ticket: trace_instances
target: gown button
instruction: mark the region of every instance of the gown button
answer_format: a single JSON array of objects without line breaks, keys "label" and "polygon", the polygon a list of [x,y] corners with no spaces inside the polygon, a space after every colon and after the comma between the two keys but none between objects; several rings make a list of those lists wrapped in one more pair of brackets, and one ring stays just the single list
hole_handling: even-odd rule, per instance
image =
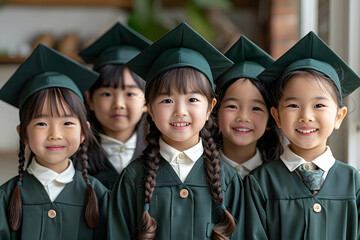
[{"label": "gown button", "polygon": [[183,198],[183,199],[188,197],[189,193],[187,189],[184,189],[180,190],[180,197]]},{"label": "gown button", "polygon": [[322,208],[320,204],[319,203],[315,203],[313,206],[313,210],[318,213],[319,212],[321,212]]},{"label": "gown button", "polygon": [[56,217],[56,211],[51,209],[51,210],[48,211],[48,217],[52,219]]}]

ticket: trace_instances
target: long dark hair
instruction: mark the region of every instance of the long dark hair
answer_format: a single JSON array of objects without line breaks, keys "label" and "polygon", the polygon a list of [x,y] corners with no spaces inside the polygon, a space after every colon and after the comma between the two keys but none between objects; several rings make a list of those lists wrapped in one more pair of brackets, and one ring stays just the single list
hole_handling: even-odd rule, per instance
[{"label": "long dark hair", "polygon": [[[101,66],[97,71],[100,73],[100,76],[93,86],[88,90],[89,94],[89,98],[91,99],[95,91],[100,88],[104,87],[108,88],[109,87],[125,89],[124,77],[124,73],[126,66],[123,64],[109,64]],[[90,174],[95,174],[102,170],[104,166],[106,157],[101,147],[92,146],[93,151],[89,159],[88,169]],[[91,125],[95,136],[99,143],[101,142],[100,133],[104,133],[101,124],[97,119],[94,112],[90,110],[90,109],[87,103],[86,106],[88,112]],[[138,87],[144,91],[145,87],[145,81],[135,73],[131,71],[129,71],[131,75]]]},{"label": "long dark hair", "polygon": [[[270,92],[266,86],[263,82],[255,79],[245,78],[244,77],[244,81],[249,81],[255,86],[262,96],[265,102],[269,115],[266,131],[264,133],[258,140],[256,146],[259,150],[261,155],[261,159],[265,162],[271,161],[279,159],[284,150],[282,142],[283,142],[283,136],[280,130],[277,126],[275,120],[271,117],[270,110],[271,106],[270,97]],[[214,114],[218,119],[218,114],[220,106],[222,100],[225,95],[226,91],[236,80],[231,81],[220,89],[216,89],[216,92],[220,101],[219,106],[215,109]],[[217,138],[217,144],[222,146],[222,138]]]},{"label": "long dark hair", "polygon": [[[25,158],[25,145],[24,140],[27,136],[26,128],[33,118],[41,114],[43,109],[45,100],[48,100],[48,105],[51,110],[51,116],[58,117],[64,112],[66,107],[76,116],[77,116],[81,124],[81,131],[85,138],[84,142],[81,144],[77,153],[77,157],[81,161],[83,169],[83,177],[87,186],[84,205],[84,213],[85,219],[89,227],[94,227],[97,225],[99,213],[96,195],[87,175],[87,154],[88,146],[93,141],[92,145],[96,145],[96,140],[89,128],[87,126],[87,116],[85,106],[81,100],[73,91],[63,88],[54,87],[38,91],[28,98],[21,108],[19,113],[20,117],[20,128],[19,132],[20,138],[19,142],[20,144],[18,156],[19,158],[18,181],[14,188],[7,210],[7,215],[8,223],[12,231],[17,231],[21,225],[22,217],[22,201],[20,191],[23,179]],[[30,156],[35,156],[32,152]]]},{"label": "long dark hair", "polygon": [[[146,105],[151,104],[159,93],[170,93],[174,91],[185,94],[189,89],[202,94],[208,99],[209,107],[211,106],[212,101],[215,96],[210,84],[205,75],[193,68],[186,67],[172,69],[165,72],[154,79],[146,89],[145,94]],[[204,166],[208,182],[213,200],[220,206],[224,204],[223,194],[221,186],[219,152],[212,135],[218,130],[211,116],[199,134],[203,141],[204,153]],[[150,125],[150,132],[147,136],[148,146],[143,152],[141,158],[144,162],[144,166],[146,173],[144,182],[145,194],[145,206],[149,206],[150,202],[156,183],[156,177],[160,162],[159,144],[159,140],[161,133],[157,128],[149,115],[147,119]],[[235,231],[235,220],[228,210],[224,209],[220,221],[215,227],[212,235],[215,240],[225,239]],[[144,210],[141,219],[138,239],[154,239],[157,226],[156,221],[152,218],[147,210]]]}]

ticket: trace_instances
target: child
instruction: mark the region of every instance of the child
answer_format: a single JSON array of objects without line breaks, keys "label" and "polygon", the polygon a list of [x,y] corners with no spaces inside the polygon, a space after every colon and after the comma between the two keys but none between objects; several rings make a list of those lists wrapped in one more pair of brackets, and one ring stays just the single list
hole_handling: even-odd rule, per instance
[{"label": "child", "polygon": [[246,229],[247,239],[298,239],[317,240],[321,239],[352,240],[359,239],[360,175],[354,168],[334,159],[330,149],[326,144],[327,139],[334,129],[338,129],[347,112],[346,108],[342,103],[342,98],[356,89],[360,84],[360,79],[333,51],[311,31],[292,48],[261,74],[259,78],[274,84],[273,89],[274,105],[271,109],[271,113],[279,127],[288,139],[290,143],[280,157],[281,161],[273,161],[254,170],[246,179]]},{"label": "child", "polygon": [[[0,91],[0,99],[20,109],[20,124],[18,128],[20,139],[19,162],[19,175],[10,180],[0,187],[0,239],[100,239],[106,236],[106,217],[109,191],[98,181],[88,176],[86,168],[87,162],[87,146],[89,141],[95,140],[90,130],[86,117],[86,109],[82,101],[82,93],[98,78],[97,74],[76,63],[44,45],[40,44],[31,55],[18,69]],[[72,162],[68,159],[77,152],[83,167],[83,172],[75,171]],[[25,145],[31,150],[28,167],[24,171],[25,155]]]},{"label": "child", "polygon": [[224,239],[229,236],[233,239],[243,239],[243,190],[241,178],[231,166],[220,161],[214,140],[212,135],[214,128],[210,113],[216,102],[212,88],[213,79],[233,64],[229,60],[187,25],[182,23],[149,47],[128,63],[129,68],[146,79],[145,97],[149,114],[150,132],[147,138],[149,144],[140,158],[133,162],[123,171],[114,187],[109,210],[109,220],[113,223],[109,228],[109,239]]},{"label": "child", "polygon": [[94,133],[103,148],[97,149],[93,146],[94,155],[89,158],[89,173],[97,178],[109,189],[111,189],[123,168],[132,160],[138,157],[145,147],[145,136],[148,131],[146,120],[144,94],[145,81],[127,68],[124,64],[139,53],[151,43],[149,41],[128,27],[118,22],[107,32],[91,45],[79,54],[86,62],[94,64],[94,70],[100,73],[100,77],[85,95],[88,108],[91,118],[91,123],[94,127]]},{"label": "child", "polygon": [[258,79],[258,75],[268,66],[275,61],[269,55],[244,36],[242,36],[231,48],[225,55],[235,63],[232,67],[219,77],[216,82],[220,101],[220,107],[217,113],[218,123],[222,136],[221,143],[223,148],[220,154],[220,158],[228,163],[238,171],[242,178],[252,170],[268,161],[277,160],[283,151],[280,132],[272,118],[269,118],[270,106],[267,96],[266,89],[263,82]]}]

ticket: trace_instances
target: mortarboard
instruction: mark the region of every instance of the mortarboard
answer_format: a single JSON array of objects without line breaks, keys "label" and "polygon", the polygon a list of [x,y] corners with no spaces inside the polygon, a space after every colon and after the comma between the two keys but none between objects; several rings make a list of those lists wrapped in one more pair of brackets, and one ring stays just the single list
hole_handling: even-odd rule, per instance
[{"label": "mortarboard", "polygon": [[360,79],[358,75],[352,71],[350,67],[331,49],[313,32],[311,31],[299,41],[289,50],[259,75],[259,78],[265,82],[269,83],[278,80],[284,75],[292,71],[304,69],[312,69],[321,72],[333,80],[339,91],[341,97],[345,97],[357,89],[360,84]]},{"label": "mortarboard", "polygon": [[25,60],[11,77],[0,90],[0,99],[20,109],[26,99],[36,92],[51,87],[61,87],[69,89],[74,92],[83,100],[82,94],[95,82],[99,75],[99,74],[68,58],[43,44],[39,44],[30,56]]},{"label": "mortarboard", "polygon": [[234,64],[219,51],[185,23],[181,23],[171,31],[166,34],[135,57],[126,64],[130,69],[145,80],[147,86],[155,77],[168,70],[179,67],[192,67],[200,71],[207,77],[213,87],[213,78],[216,78]]},{"label": "mortarboard", "polygon": [[88,47],[79,53],[86,63],[90,63],[94,64],[94,69],[97,69],[102,66],[106,64],[124,64],[137,55],[144,49],[152,43],[150,41],[129,27],[118,22],[114,26],[93,43]]},{"label": "mortarboard", "polygon": [[244,36],[241,36],[240,38],[225,54],[228,58],[234,62],[234,65],[220,76],[216,81],[217,87],[221,89],[226,86],[231,82],[237,79],[242,78],[248,78],[258,80],[258,75],[274,62],[274,59],[268,54],[251,41]]}]

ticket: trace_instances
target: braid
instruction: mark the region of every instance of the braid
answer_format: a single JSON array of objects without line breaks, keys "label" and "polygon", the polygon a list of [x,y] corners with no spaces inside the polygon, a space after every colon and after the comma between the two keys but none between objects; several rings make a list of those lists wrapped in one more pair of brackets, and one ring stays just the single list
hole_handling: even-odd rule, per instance
[{"label": "braid", "polygon": [[[217,135],[217,129],[213,120],[211,116],[205,126],[201,131],[200,135],[202,138],[204,149],[204,163],[205,171],[207,175],[207,179],[213,199],[222,208],[224,204],[223,194],[221,184],[221,180],[220,171],[221,167],[218,149],[213,137]],[[227,239],[227,236],[230,236],[235,230],[236,226],[235,221],[233,217],[228,210],[224,209],[219,223],[214,227],[212,237],[215,240],[220,240]]]},{"label": "braid", "polygon": [[[156,181],[155,179],[159,168],[160,160],[160,156],[159,151],[160,147],[159,144],[159,140],[161,133],[157,128],[155,124],[152,120],[150,115],[148,115],[147,120],[150,126],[150,131],[146,138],[148,145],[143,152],[141,156],[144,162],[144,166],[146,171],[144,187],[145,189],[145,203],[144,205],[148,207],[155,187]],[[150,215],[147,209],[144,209],[139,227],[140,231],[140,235],[138,237],[139,240],[149,240],[155,238],[155,233],[157,226],[156,221]]]},{"label": "braid", "polygon": [[86,144],[82,143],[80,149],[79,153],[82,166],[82,174],[84,179],[87,186],[86,195],[85,193],[84,209],[84,213],[85,219],[89,227],[93,228],[98,224],[99,216],[98,203],[96,194],[88,178],[87,172],[88,164],[87,148]]},{"label": "braid", "polygon": [[21,139],[20,140],[20,146],[18,155],[19,159],[18,177],[18,181],[14,188],[9,204],[7,210],[7,219],[10,227],[12,231],[17,231],[19,228],[21,224],[22,220],[22,201],[20,191],[20,187],[22,184],[24,171],[25,157],[25,145]]}]

